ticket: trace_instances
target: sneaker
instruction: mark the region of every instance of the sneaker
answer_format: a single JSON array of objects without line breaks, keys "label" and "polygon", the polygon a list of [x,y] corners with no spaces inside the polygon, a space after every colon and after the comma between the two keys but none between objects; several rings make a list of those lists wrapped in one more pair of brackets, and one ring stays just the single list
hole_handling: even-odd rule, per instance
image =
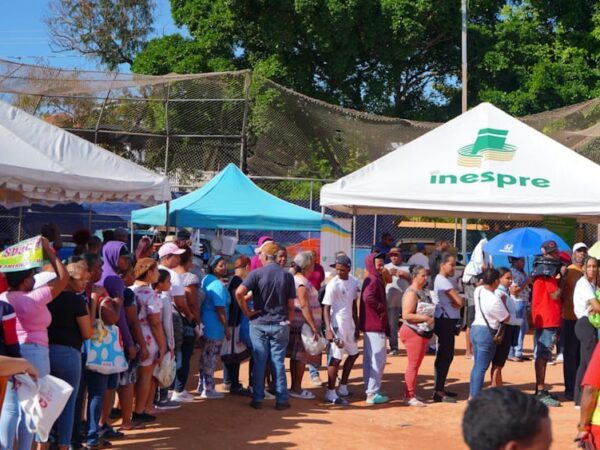
[{"label": "sneaker", "polygon": [[194,400],[194,396],[185,390],[181,392],[173,392],[171,399],[173,401],[182,403],[187,402],[193,402]]},{"label": "sneaker", "polygon": [[388,355],[393,356],[398,356],[399,353],[397,349],[393,349],[388,352]]},{"label": "sneaker", "polygon": [[311,377],[311,382],[313,386],[321,386],[325,383],[321,380],[320,376],[313,376],[315,377]]},{"label": "sneaker", "polygon": [[290,403],[276,403],[275,408],[277,410],[283,410],[288,409],[291,407]]},{"label": "sneaker", "polygon": [[265,389],[264,395],[264,399],[267,400],[275,400],[276,398],[276,396],[272,394],[266,390]]},{"label": "sneaker", "polygon": [[132,416],[132,420],[135,421],[142,423],[148,423],[156,421],[156,417],[152,415],[145,413],[139,413],[133,412]]},{"label": "sneaker", "polygon": [[167,400],[155,404],[155,408],[163,410],[168,410],[177,409],[181,407],[181,403],[171,400]]},{"label": "sneaker", "polygon": [[549,407],[560,407],[561,403],[557,400],[546,390],[541,390],[535,394],[535,396],[538,400],[544,404]]},{"label": "sneaker", "polygon": [[416,397],[413,397],[406,401],[407,404],[412,407],[425,407],[426,405],[426,404]]},{"label": "sneaker", "polygon": [[230,393],[231,391],[231,384],[229,383],[223,383],[222,386],[222,392],[226,393]]},{"label": "sneaker", "polygon": [[116,420],[120,418],[121,418],[121,410],[118,408],[111,408],[109,415],[109,418],[112,420]]},{"label": "sneaker", "polygon": [[251,400],[250,405],[252,408],[257,410],[262,409],[262,402],[256,401],[252,401]]},{"label": "sneaker", "polygon": [[437,403],[441,402],[446,403],[457,403],[457,399],[448,395],[441,396],[434,392],[433,397],[433,402]]},{"label": "sneaker", "polygon": [[381,393],[377,393],[375,394],[367,397],[366,402],[366,403],[370,405],[377,404],[383,404],[389,402],[389,397],[379,394]]},{"label": "sneaker", "polygon": [[563,353],[561,353],[557,355],[556,359],[556,363],[563,363],[564,361]]},{"label": "sneaker", "polygon": [[98,432],[98,434],[99,438],[108,439],[118,439],[124,437],[124,433],[118,431],[110,426],[106,424],[103,424]]},{"label": "sneaker", "polygon": [[248,397],[252,395],[251,390],[242,386],[237,388],[233,388],[230,390],[230,394],[235,395]]},{"label": "sneaker", "polygon": [[325,403],[328,404],[332,405],[345,406],[349,405],[349,403],[347,399],[337,396],[339,397],[331,398],[325,398]]},{"label": "sneaker", "polygon": [[214,390],[205,390],[201,393],[200,397],[204,399],[219,399],[224,398],[224,394],[216,391]]},{"label": "sneaker", "polygon": [[349,397],[353,395],[353,392],[347,389],[347,387],[342,388],[340,385],[337,390],[337,395],[340,397]]}]

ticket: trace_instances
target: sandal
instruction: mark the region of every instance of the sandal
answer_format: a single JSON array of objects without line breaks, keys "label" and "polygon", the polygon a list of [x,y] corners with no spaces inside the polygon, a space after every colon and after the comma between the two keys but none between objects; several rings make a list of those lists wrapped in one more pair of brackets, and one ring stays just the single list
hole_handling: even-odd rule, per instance
[{"label": "sandal", "polygon": [[124,426],[122,425],[119,429],[119,431],[127,431],[136,430],[145,429],[145,424],[144,424],[140,422],[136,422],[134,421],[128,426]]},{"label": "sandal", "polygon": [[315,395],[310,392],[306,390],[303,390],[299,393],[291,391],[289,392],[289,396],[293,397],[294,398],[306,400],[310,400],[315,399]]}]

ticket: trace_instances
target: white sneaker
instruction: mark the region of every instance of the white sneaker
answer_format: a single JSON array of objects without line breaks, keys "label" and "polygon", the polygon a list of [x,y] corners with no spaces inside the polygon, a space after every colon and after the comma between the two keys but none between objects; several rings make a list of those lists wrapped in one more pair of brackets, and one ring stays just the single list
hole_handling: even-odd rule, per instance
[{"label": "white sneaker", "polygon": [[224,394],[216,391],[215,390],[211,390],[209,391],[205,390],[201,393],[200,397],[204,399],[219,399],[224,398]]},{"label": "white sneaker", "polygon": [[425,407],[426,405],[426,404],[415,397],[413,397],[406,402],[409,406],[414,407]]},{"label": "white sneaker", "polygon": [[311,384],[314,386],[321,386],[324,384],[323,380],[321,380],[320,376],[316,376],[311,378]]},{"label": "white sneaker", "polygon": [[556,360],[557,363],[563,363],[564,361],[563,353],[561,353],[557,355]]},{"label": "white sneaker", "polygon": [[171,400],[183,403],[186,402],[192,402],[194,401],[194,397],[188,392],[184,390],[184,391],[177,393],[179,392],[173,392],[172,397],[171,395]]}]

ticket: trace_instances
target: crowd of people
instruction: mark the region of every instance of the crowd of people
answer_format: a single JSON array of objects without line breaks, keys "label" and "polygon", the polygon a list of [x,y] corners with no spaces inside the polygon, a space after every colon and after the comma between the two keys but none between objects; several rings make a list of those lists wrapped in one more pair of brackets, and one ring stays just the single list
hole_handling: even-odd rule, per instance
[{"label": "crowd of people", "polygon": [[[468,400],[478,399],[488,372],[492,387],[503,386],[502,368],[508,360],[519,364],[531,359],[523,353],[530,305],[534,334],[535,399],[547,406],[560,406],[559,400],[544,387],[546,365],[557,360],[556,349],[563,355],[565,395],[588,413],[591,394],[579,387],[585,384],[584,376],[596,347],[597,330],[588,317],[600,311],[595,295],[598,272],[597,259],[588,256],[585,244],[576,244],[571,255],[561,255],[554,241],[545,242],[541,249],[544,260],[558,262],[557,274],[527,275],[523,258],[511,258],[511,268],[495,267],[477,249],[463,277],[464,295],[460,291],[455,278],[456,256],[448,251],[448,243],[440,240],[428,257],[422,244],[404,265],[402,252],[387,239],[366,256],[364,280],[351,276],[352,260],[339,251],[328,277],[312,251],[300,251],[290,262],[285,248],[266,235],[259,239],[254,258],[242,255],[230,261],[223,255],[213,255],[201,268],[193,256],[188,234],[182,232],[172,240],[156,246],[148,236],[141,239],[134,253],[128,249],[124,233],[114,233],[98,244],[96,237],[80,232],[75,253],[65,265],[57,255],[61,238],[52,226],[43,233],[42,246],[48,264],[38,274],[33,270],[6,273],[0,297],[1,338],[0,355],[11,357],[15,372],[26,372],[37,378],[50,374],[67,381],[74,389],[54,427],[51,444],[59,448],[104,448],[127,430],[139,429],[156,420],[156,416],[195,399],[187,387],[194,348],[199,348],[197,395],[204,399],[223,399],[225,393],[249,397],[251,408],[262,409],[264,399],[273,399],[277,410],[289,409],[290,399],[313,400],[315,393],[303,388],[303,375],[308,369],[312,385],[326,384],[324,403],[345,406],[352,393],[347,384],[359,353],[359,337],[362,333],[364,397],[368,405],[384,404],[391,399],[381,388],[387,357],[399,356],[399,341],[407,352],[404,401],[411,407],[426,407],[424,393],[417,394],[417,374],[428,350],[435,348],[433,402],[456,403],[458,395],[445,387],[455,354],[455,338],[465,329],[469,344],[466,357],[473,359]],[[118,374],[106,375],[88,367],[84,341],[93,337],[98,322],[118,327],[128,365]],[[0,449],[30,449],[34,436],[27,430],[12,378],[8,383],[0,417]],[[176,371],[172,385],[161,385],[156,373],[170,360]],[[249,358],[248,387],[240,380],[240,365]],[[214,375],[221,362],[224,370],[222,388],[218,387]],[[326,352],[327,381],[323,383],[318,374]],[[114,429],[109,421],[122,417],[121,429]],[[286,375],[286,358],[291,378],[289,387]]]}]

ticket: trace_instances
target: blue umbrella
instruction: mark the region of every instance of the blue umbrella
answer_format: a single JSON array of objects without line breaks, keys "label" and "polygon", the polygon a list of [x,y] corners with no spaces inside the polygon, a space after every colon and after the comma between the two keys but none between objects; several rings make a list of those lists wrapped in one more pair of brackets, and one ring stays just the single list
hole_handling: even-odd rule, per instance
[{"label": "blue umbrella", "polygon": [[517,228],[500,234],[489,241],[484,247],[485,253],[494,256],[501,256],[524,257],[541,254],[541,246],[545,241],[554,240],[561,250],[571,251],[569,245],[558,235],[544,228],[523,227],[525,228]]}]

